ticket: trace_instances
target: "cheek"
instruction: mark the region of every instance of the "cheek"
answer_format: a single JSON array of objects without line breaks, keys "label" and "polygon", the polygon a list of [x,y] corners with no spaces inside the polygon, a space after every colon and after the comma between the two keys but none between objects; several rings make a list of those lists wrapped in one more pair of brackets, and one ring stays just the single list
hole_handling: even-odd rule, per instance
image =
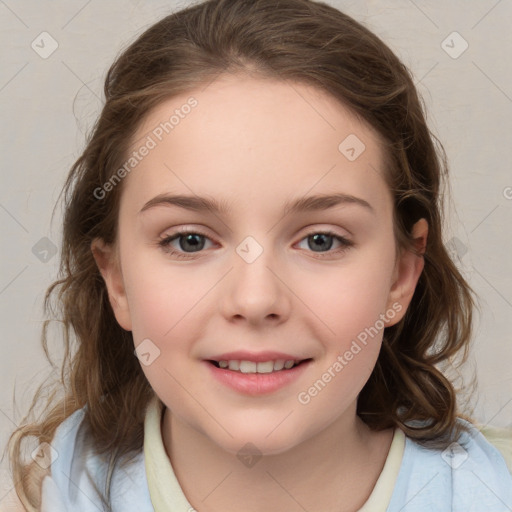
[{"label": "cheek", "polygon": [[379,355],[384,327],[382,316],[392,318],[396,312],[386,309],[393,264],[394,253],[390,252],[389,258],[382,256],[378,264],[372,265],[364,264],[347,267],[346,271],[340,271],[330,275],[330,279],[325,281],[324,288],[330,290],[325,294],[316,294],[315,306],[323,322],[329,329],[321,331],[329,334],[317,337],[323,341],[325,353],[314,370],[314,378],[300,392],[296,400],[308,415],[328,421],[332,421],[354,401],[372,373]]},{"label": "cheek", "polygon": [[[201,313],[201,299],[207,291],[206,284],[202,288],[195,278],[192,285],[193,273],[180,272],[165,265],[156,266],[143,257],[133,257],[125,272],[134,344],[138,351],[142,369],[155,392],[168,404],[173,404],[173,410],[179,414],[181,409],[175,398],[183,395],[183,384],[188,383],[190,371],[190,359],[193,346],[192,340],[201,338],[202,323],[195,320]],[[141,355],[147,351],[152,359],[146,365]]]},{"label": "cheek", "polygon": [[188,319],[200,297],[200,291],[197,286],[197,280],[193,279],[194,274],[187,270],[183,271],[175,264],[169,264],[160,248],[144,244],[130,230],[125,230],[124,237],[121,237],[122,268],[127,299],[135,344],[146,338],[158,340],[159,342],[172,336],[173,331]]},{"label": "cheek", "polygon": [[194,314],[194,310],[205,293],[197,284],[192,274],[173,271],[172,273],[164,267],[160,270],[154,269],[150,271],[137,271],[137,266],[133,271],[133,275],[127,288],[127,295],[134,336],[135,340],[148,337],[163,341],[175,337],[175,334],[186,326],[191,327],[190,319]]},{"label": "cheek", "polygon": [[373,326],[380,316],[386,312],[394,267],[394,246],[388,247],[381,244],[376,244],[373,248],[369,248],[359,252],[355,252],[338,267],[332,267],[316,274],[313,281],[309,275],[304,277],[302,288],[299,292],[301,296],[309,297],[307,304],[311,309],[324,323],[335,338],[345,340],[349,337],[353,337],[366,328]]}]

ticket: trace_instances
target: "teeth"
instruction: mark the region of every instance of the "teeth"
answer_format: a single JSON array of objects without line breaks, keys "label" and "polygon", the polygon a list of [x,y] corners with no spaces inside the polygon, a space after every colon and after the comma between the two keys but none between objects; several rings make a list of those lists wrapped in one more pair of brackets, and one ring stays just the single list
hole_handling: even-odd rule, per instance
[{"label": "teeth", "polygon": [[256,373],[257,369],[257,364],[256,362],[246,361],[240,361],[240,372],[243,373]]},{"label": "teeth", "polygon": [[238,371],[240,368],[240,361],[232,360],[234,361],[229,361],[228,365],[230,370]]},{"label": "teeth", "polygon": [[272,361],[267,361],[269,362],[258,362],[257,365],[257,373],[271,373],[274,369],[274,365]]},{"label": "teeth", "polygon": [[227,369],[234,371],[238,371],[245,374],[250,373],[271,373],[276,371],[280,371],[284,369],[291,369],[294,365],[299,363],[299,360],[278,360],[274,361],[258,362],[242,360],[222,360],[217,362],[220,368]]},{"label": "teeth", "polygon": [[274,362],[274,370],[282,370],[284,367],[285,361],[283,360],[278,360]]}]

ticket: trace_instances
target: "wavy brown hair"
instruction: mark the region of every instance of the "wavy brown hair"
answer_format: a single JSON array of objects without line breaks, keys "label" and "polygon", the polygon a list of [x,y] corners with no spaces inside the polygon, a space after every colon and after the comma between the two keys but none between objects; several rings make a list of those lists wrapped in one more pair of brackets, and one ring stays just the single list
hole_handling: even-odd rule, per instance
[{"label": "wavy brown hair", "polygon": [[[208,83],[223,73],[248,73],[252,76],[312,85],[336,98],[379,133],[386,147],[386,178],[394,197],[394,225],[397,247],[412,250],[411,226],[422,217],[428,221],[429,229],[424,268],[405,317],[398,324],[385,329],[382,348],[376,366],[358,398],[357,413],[375,431],[397,425],[418,442],[446,446],[461,433],[455,387],[437,366],[461,354],[465,362],[471,337],[473,301],[471,289],[452,260],[442,239],[442,187],[446,185],[447,166],[444,150],[427,126],[424,109],[409,71],[383,41],[354,19],[323,3],[304,0],[209,0],[173,13],[151,26],[121,53],[109,69],[104,85],[105,105],[87,140],[83,153],[73,165],[63,189],[64,219],[60,275],[47,291],[44,306],[50,317],[43,326],[42,341],[48,359],[48,329],[54,317],[62,324],[65,354],[60,381],[53,386],[64,393],[56,402],[50,396],[41,419],[24,423],[13,433],[9,442],[11,462],[18,495],[29,511],[39,507],[38,484],[29,481],[33,466],[21,464],[21,442],[32,435],[40,442],[50,442],[58,426],[73,412],[87,405],[85,419],[98,452],[109,454],[110,467],[142,448],[145,408],[154,394],[134,353],[133,337],[116,323],[103,280],[91,252],[91,242],[96,238],[115,243],[122,182],[99,200],[93,192],[107,182],[125,161],[136,130],[151,110],[163,101]],[[42,387],[38,389],[28,413],[41,401]]]}]

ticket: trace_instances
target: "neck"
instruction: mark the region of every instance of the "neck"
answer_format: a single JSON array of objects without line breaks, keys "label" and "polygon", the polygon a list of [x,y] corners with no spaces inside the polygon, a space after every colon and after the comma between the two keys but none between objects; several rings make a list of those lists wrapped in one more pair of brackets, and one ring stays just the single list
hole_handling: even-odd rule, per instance
[{"label": "neck", "polygon": [[199,512],[260,511],[263,503],[267,512],[287,510],[308,510],[346,512],[358,510],[368,498],[383,467],[392,438],[392,429],[379,432],[372,432],[355,413],[355,402],[352,408],[325,429],[300,444],[276,455],[264,455],[258,460],[241,462],[237,456],[226,451],[202,433],[186,424],[166,410],[162,424],[162,434],[165,448],[181,487],[191,505]]}]

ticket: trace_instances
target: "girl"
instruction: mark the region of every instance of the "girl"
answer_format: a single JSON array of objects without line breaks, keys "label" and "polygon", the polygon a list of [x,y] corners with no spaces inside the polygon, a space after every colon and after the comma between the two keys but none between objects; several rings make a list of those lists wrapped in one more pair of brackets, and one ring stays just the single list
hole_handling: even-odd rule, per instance
[{"label": "girl", "polygon": [[[348,16],[325,4],[306,0],[209,0],[170,15],[151,27],[117,58],[105,81],[106,103],[85,150],[73,167],[66,183],[61,278],[48,289],[46,306],[57,292],[65,329],[64,396],[41,421],[21,426],[10,439],[14,483],[24,510],[61,511],[314,511],[511,511],[512,483],[504,438],[493,446],[460,410],[453,385],[438,367],[469,348],[473,302],[470,288],[450,258],[442,239],[441,184],[447,170],[440,145],[437,151],[409,72],[382,41]],[[40,443],[27,466],[21,459],[22,440],[35,435]]]}]

